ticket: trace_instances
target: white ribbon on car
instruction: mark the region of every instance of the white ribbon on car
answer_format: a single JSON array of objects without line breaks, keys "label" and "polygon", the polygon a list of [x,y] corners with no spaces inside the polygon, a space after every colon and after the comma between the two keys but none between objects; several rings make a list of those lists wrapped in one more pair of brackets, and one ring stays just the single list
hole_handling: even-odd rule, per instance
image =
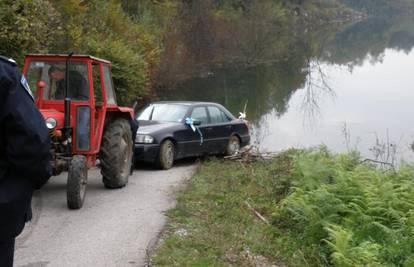
[{"label": "white ribbon on car", "polygon": [[246,110],[248,102],[248,100],[247,100],[244,106],[244,108],[243,112],[239,112],[239,119],[244,120],[246,120],[247,114],[246,115]]},{"label": "white ribbon on car", "polygon": [[188,117],[185,119],[185,123],[190,126],[193,131],[195,132],[197,130],[200,136],[200,147],[203,143],[203,136],[201,131],[198,127],[194,125],[194,121],[192,117]]},{"label": "white ribbon on car", "polygon": [[244,120],[245,120],[247,116],[245,112],[239,112],[239,119]]}]

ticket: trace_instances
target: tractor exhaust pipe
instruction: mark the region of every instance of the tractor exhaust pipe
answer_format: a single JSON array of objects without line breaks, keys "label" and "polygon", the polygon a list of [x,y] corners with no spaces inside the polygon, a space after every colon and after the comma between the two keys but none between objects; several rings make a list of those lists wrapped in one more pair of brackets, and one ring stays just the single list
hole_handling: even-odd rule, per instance
[{"label": "tractor exhaust pipe", "polygon": [[[73,53],[74,52],[70,52],[66,60],[66,67],[65,80],[66,84],[64,94],[64,120],[65,136],[67,141],[70,137],[71,135],[70,122],[71,100],[68,95],[69,85],[69,72],[70,58],[72,57]],[[67,146],[67,153],[71,155],[71,145],[70,142]]]},{"label": "tractor exhaust pipe", "polygon": [[66,129],[70,128],[70,108],[71,100],[68,96],[69,84],[69,61],[73,54],[73,52],[70,52],[66,60],[66,68],[65,79],[66,83],[64,95],[65,96],[64,101],[65,122],[64,128],[65,127]]}]

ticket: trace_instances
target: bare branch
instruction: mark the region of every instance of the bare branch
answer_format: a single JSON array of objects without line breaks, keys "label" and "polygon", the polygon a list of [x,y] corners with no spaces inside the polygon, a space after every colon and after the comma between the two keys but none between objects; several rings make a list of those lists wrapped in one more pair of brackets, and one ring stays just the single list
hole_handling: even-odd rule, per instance
[{"label": "bare branch", "polygon": [[245,202],[245,203],[249,209],[250,210],[261,220],[267,224],[270,225],[269,221],[256,210],[246,201]]}]

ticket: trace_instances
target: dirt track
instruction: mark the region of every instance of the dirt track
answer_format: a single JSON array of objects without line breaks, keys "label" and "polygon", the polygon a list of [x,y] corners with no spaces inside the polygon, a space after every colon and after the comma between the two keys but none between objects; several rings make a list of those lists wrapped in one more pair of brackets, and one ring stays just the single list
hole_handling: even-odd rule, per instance
[{"label": "dirt track", "polygon": [[148,250],[157,240],[159,234],[165,224],[166,218],[163,213],[175,205],[174,192],[195,171],[195,165],[191,162],[180,164],[167,171],[162,171],[151,169],[137,169],[130,178],[126,188],[115,190],[108,190],[103,187],[99,170],[95,169],[90,171],[88,185],[84,207],[80,210],[67,210],[66,205],[66,173],[54,178],[33,198],[34,216],[33,222],[27,225],[23,233],[18,237],[16,245],[15,262],[15,267],[72,266],[141,266],[145,265]]}]

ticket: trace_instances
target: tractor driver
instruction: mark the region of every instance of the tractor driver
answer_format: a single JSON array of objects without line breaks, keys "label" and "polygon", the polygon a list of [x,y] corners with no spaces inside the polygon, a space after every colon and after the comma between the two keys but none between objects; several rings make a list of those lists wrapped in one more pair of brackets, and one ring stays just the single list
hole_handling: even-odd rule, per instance
[{"label": "tractor driver", "polygon": [[[89,95],[88,84],[85,78],[77,71],[71,70],[69,73],[69,84],[68,97],[74,100],[89,100]],[[56,81],[56,89],[54,99],[59,100],[64,99],[65,95],[66,81],[66,73],[65,68],[58,65],[52,65],[49,69],[48,73],[49,73],[50,78]]]},{"label": "tractor driver", "polygon": [[[79,72],[74,70],[69,70],[69,89],[67,93],[69,99],[76,100],[85,101],[89,100],[89,89],[87,80]],[[90,111],[87,109],[83,109],[77,114],[79,115],[77,127],[78,127],[77,138],[77,148],[83,150],[88,150],[89,148],[90,115]],[[48,71],[50,78],[56,81],[56,90],[54,95],[54,99],[61,100],[65,98],[66,78],[66,71],[64,67],[57,65],[52,65]]]}]

